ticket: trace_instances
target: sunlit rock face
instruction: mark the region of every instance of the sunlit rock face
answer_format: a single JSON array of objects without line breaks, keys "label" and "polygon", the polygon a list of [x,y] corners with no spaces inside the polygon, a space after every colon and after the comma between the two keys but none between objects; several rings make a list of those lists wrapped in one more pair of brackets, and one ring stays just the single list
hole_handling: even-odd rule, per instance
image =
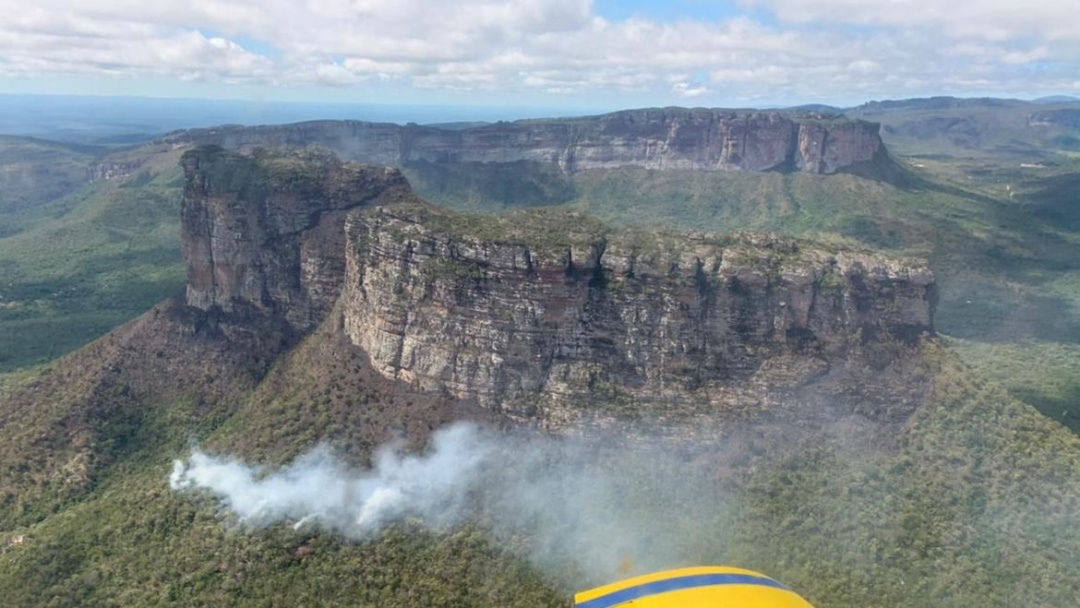
[{"label": "sunlit rock face", "polygon": [[347,211],[375,201],[387,202],[411,195],[407,182],[397,170],[342,163],[331,155],[313,152],[249,157],[226,152],[218,148],[206,147],[187,153],[181,160],[187,181],[182,209],[182,246],[188,274],[187,301],[190,306],[204,310],[218,309],[227,313],[239,308],[252,309],[283,317],[295,328],[308,329],[323,319],[338,298],[344,274],[345,258],[344,220]]},{"label": "sunlit rock face", "polygon": [[877,419],[902,420],[914,411],[928,387],[919,379],[917,350],[921,337],[932,333],[936,288],[926,264],[770,236],[616,230],[586,216],[557,210],[537,210],[498,216],[461,215],[419,201],[398,171],[340,162],[327,152],[237,154],[217,147],[200,147],[184,156],[183,250],[188,269],[187,305],[227,333],[254,339],[272,335],[277,349],[289,346],[324,321],[362,351],[378,374],[423,391],[471,403],[557,430],[593,420],[641,416],[725,420],[798,411],[797,416],[857,412]]},{"label": "sunlit rock face", "polygon": [[318,121],[279,126],[253,127],[226,127],[186,132],[170,136],[173,140],[216,144],[232,148],[249,148],[258,146],[299,147],[318,144],[350,160],[387,165],[538,162],[554,164],[568,174],[587,170],[634,166],[658,170],[733,171],[798,171],[817,174],[829,174],[875,160],[883,151],[878,124],[822,114],[671,108],[626,111],[586,118],[504,122],[459,130],[350,121]]},{"label": "sunlit rock face", "polygon": [[[830,375],[839,378],[849,365],[888,367],[908,353],[921,335],[932,333],[935,290],[932,274],[921,263],[901,262],[866,253],[832,252],[784,238],[695,234],[656,235],[608,231],[580,216],[559,217],[555,226],[527,214],[508,220],[468,220],[423,206],[397,206],[354,213],[347,221],[348,251],[343,303],[345,331],[384,375],[491,407],[558,418],[575,416],[573,409],[557,405],[597,401],[678,405],[694,403],[735,410],[755,406],[779,387],[794,388]],[[888,407],[905,409],[901,398]],[[904,412],[875,412],[892,418]]]},{"label": "sunlit rock face", "polygon": [[123,180],[129,177],[139,170],[142,165],[142,161],[132,161],[128,162],[96,162],[91,164],[87,169],[87,177],[88,181],[93,182]]}]

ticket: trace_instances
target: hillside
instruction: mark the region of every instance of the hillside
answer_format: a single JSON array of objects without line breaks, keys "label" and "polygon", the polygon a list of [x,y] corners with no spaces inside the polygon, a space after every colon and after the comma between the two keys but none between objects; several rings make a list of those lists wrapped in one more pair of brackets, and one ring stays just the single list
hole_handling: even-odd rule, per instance
[{"label": "hillside", "polygon": [[1080,151],[1080,103],[1076,99],[1047,102],[1029,102],[1007,99],[964,99],[948,97],[872,102],[844,111],[844,115],[882,123],[882,138],[891,148],[903,154],[963,156],[1009,156],[1030,161],[1053,157],[1056,151]]},{"label": "hillside", "polygon": [[0,190],[4,193],[0,201],[0,212],[6,221],[0,236],[4,236],[17,230],[17,213],[71,193],[89,181],[89,167],[97,149],[86,146],[82,147],[35,139],[6,136],[0,136]]},{"label": "hillside", "polygon": [[[887,128],[882,134],[891,151],[877,145],[873,158],[822,176],[799,169],[794,155],[769,172],[738,170],[768,157],[770,135],[829,123],[817,109],[755,114],[764,131],[746,140],[738,129],[754,123],[746,111],[645,110],[588,118],[456,126],[452,129],[329,121],[277,127],[211,129],[173,133],[161,141],[89,158],[94,149],[46,144],[75,155],[95,182],[59,199],[47,190],[36,194],[42,202],[5,216],[4,231],[27,234],[0,240],[0,272],[7,285],[3,315],[5,349],[0,371],[21,369],[76,348],[181,287],[174,209],[179,196],[177,160],[184,149],[203,139],[239,146],[322,144],[352,159],[399,162],[404,175],[422,196],[447,207],[488,212],[523,206],[567,205],[618,225],[668,226],[727,232],[750,229],[879,249],[928,259],[941,287],[937,325],[975,367],[992,371],[997,379],[1049,415],[1080,429],[1080,420],[1063,396],[1080,390],[1048,370],[1070,369],[1067,353],[1080,333],[1077,231],[1072,221],[1077,161],[1029,124],[1042,112],[1068,112],[1068,103],[1030,104],[1018,101],[936,99],[873,103],[851,111],[893,126],[923,115],[947,115],[979,122],[988,134],[959,147],[940,148],[935,128],[905,143]],[[1023,368],[1001,364],[988,353],[1025,352],[1045,365]],[[1023,141],[1033,155],[1018,155],[994,142],[1005,136]],[[854,138],[821,157],[840,157],[862,149]],[[843,129],[827,137],[844,141]],[[131,291],[132,280],[147,287]],[[867,123],[850,122],[857,132]],[[1062,130],[1071,123],[1052,120]]]},{"label": "hillside", "polygon": [[693,108],[651,108],[578,118],[523,120],[457,129],[351,121],[320,121],[253,127],[223,127],[170,133],[162,141],[175,144],[212,144],[231,148],[324,146],[350,160],[396,166],[433,163],[442,165],[517,164],[555,168],[564,173],[623,166],[702,171],[795,171],[816,174],[830,174],[873,161],[883,149],[876,124],[829,114]]},{"label": "hillside", "polygon": [[7,180],[0,189],[0,374],[50,360],[79,347],[140,314],[183,285],[177,220],[181,188],[177,153],[146,148],[133,152],[114,152],[112,158],[139,157],[140,172],[117,172],[118,168],[132,165],[115,160],[102,163],[92,150],[33,140],[11,140],[0,160],[0,180]]},{"label": "hillside", "polygon": [[[181,279],[174,211],[179,195],[177,158],[193,142],[205,139],[238,146],[322,144],[353,159],[398,162],[410,183],[424,198],[452,208],[487,212],[525,206],[567,205],[618,225],[667,226],[727,232],[750,229],[879,249],[928,259],[941,287],[937,325],[978,369],[1021,371],[985,358],[991,352],[1024,352],[1047,364],[1014,376],[994,375],[1044,412],[1080,429],[1080,422],[1061,395],[1080,391],[1080,385],[1042,391],[1039,386],[1060,386],[1058,375],[1043,370],[1070,368],[1066,353],[1080,333],[1077,229],[1072,223],[1078,162],[1027,125],[1037,113],[1066,111],[1069,105],[947,98],[874,103],[855,110],[888,126],[928,113],[981,118],[989,134],[968,146],[940,149],[934,138],[900,141],[887,129],[882,134],[891,151],[877,145],[874,157],[825,176],[798,170],[794,155],[769,172],[733,170],[767,158],[768,146],[748,146],[748,141],[782,141],[766,135],[823,123],[819,109],[757,115],[764,132],[745,141],[738,128],[752,123],[744,111],[642,110],[589,118],[457,126],[453,129],[329,121],[277,127],[213,129],[174,133],[161,141],[89,158],[90,149],[47,144],[75,155],[95,182],[59,199],[44,191],[36,194],[42,202],[5,217],[4,230],[27,234],[0,240],[0,272],[7,285],[3,314],[5,358],[0,370],[17,370],[72,350],[180,288]],[[1013,124],[1011,137],[1025,140],[1035,156],[1018,156],[996,144],[998,122]],[[821,158],[860,150],[854,138]],[[631,166],[609,167],[620,158]],[[131,291],[132,280],[147,287]]]},{"label": "hillside", "polygon": [[[190,289],[83,349],[1,388],[0,424],[0,592],[15,605],[254,605],[314,601],[327,605],[564,606],[570,592],[613,574],[595,564],[636,568],[725,561],[769,572],[821,606],[858,607],[1068,605],[1080,592],[1080,527],[1074,506],[1080,494],[1080,439],[961,365],[928,326],[933,302],[922,298],[929,276],[917,262],[788,239],[627,231],[561,212],[529,212],[501,218],[452,214],[429,207],[403,190],[391,171],[341,164],[329,157],[271,154],[249,159],[206,148],[185,157],[184,239]],[[475,421],[500,450],[499,466],[444,500],[463,501],[471,517],[438,525],[409,510],[366,537],[342,537],[326,512],[313,525],[272,519],[253,529],[207,492],[169,490],[172,460],[189,458],[194,441],[205,450],[275,467],[326,441],[350,467],[380,466],[374,448],[398,436],[414,450],[455,419]],[[358,326],[351,318],[415,300],[423,313],[401,328],[408,342],[440,339],[468,347],[476,290],[490,290],[511,323],[536,321],[537,344],[570,365],[561,380],[519,388],[539,398],[531,409],[475,398],[457,374],[405,374],[385,366],[379,347],[353,330],[364,325],[397,332],[388,319]],[[703,317],[721,321],[706,333],[729,372],[708,372],[702,392],[684,390],[699,372],[673,361],[623,396],[601,391],[605,365],[655,361],[667,353],[690,352],[697,331],[653,335],[646,320],[671,329]],[[498,347],[502,367],[469,378],[511,388],[517,353]],[[308,239],[340,228],[342,249],[312,249]],[[197,247],[204,226],[229,226],[228,238]],[[511,429],[544,420],[558,435],[519,434]],[[727,390],[742,393],[738,408],[724,407],[712,397]],[[670,267],[690,268],[713,255],[722,262],[684,276]],[[612,332],[614,318],[636,319],[634,332]],[[683,383],[664,400],[646,397],[671,382]],[[298,317],[284,302],[309,302]],[[474,371],[465,350],[454,359]],[[597,537],[619,538],[615,545],[595,544]],[[250,237],[233,244],[237,226]],[[215,278],[206,292],[205,263]],[[592,431],[574,440],[581,423]]]},{"label": "hillside", "polygon": [[731,170],[773,168],[830,172],[878,151],[880,143],[867,124],[837,120],[825,120],[806,114],[796,121],[779,114],[667,109],[620,113],[598,118],[502,123],[449,129],[370,123],[326,121],[279,127],[248,128],[230,127],[174,133],[158,141],[117,149],[8,137],[0,157],[0,331],[0,374],[42,363],[82,345],[145,310],[182,285],[175,214],[180,196],[178,157],[198,141],[244,146],[293,146],[326,145],[347,158],[393,164],[408,160],[412,182],[440,182],[440,188],[471,197],[469,184],[479,178],[489,185],[478,195],[505,204],[547,204],[566,201],[574,194],[564,170],[624,162]]},{"label": "hillside", "polygon": [[[742,127],[760,142],[780,141],[778,124],[815,125],[823,120],[816,114],[740,114],[736,111],[662,110],[628,112],[591,118],[501,123],[456,131],[359,123],[323,122],[251,129],[231,128],[177,133],[169,141],[214,142],[236,147],[322,144],[349,159],[400,166],[421,196],[450,208],[489,211],[526,206],[567,204],[617,224],[664,225],[726,231],[751,229],[824,239],[845,239],[871,247],[929,258],[943,285],[941,328],[958,337],[1013,341],[1077,335],[1072,276],[1080,262],[1077,231],[1058,219],[1072,207],[1067,184],[1076,170],[1075,162],[1047,148],[1040,148],[1058,160],[1022,167],[1014,160],[925,159],[910,150],[891,155],[875,138],[848,135],[849,130],[874,129],[871,123],[837,121],[823,141],[831,141],[834,169],[807,171],[813,163],[789,158],[790,152],[769,156],[747,142]],[[1004,120],[997,112],[1048,112],[1057,107],[1015,101],[945,100],[870,103],[858,111],[885,120],[901,120],[906,112],[985,112]],[[989,142],[976,149],[996,154]],[[919,141],[923,154],[934,142]]]}]

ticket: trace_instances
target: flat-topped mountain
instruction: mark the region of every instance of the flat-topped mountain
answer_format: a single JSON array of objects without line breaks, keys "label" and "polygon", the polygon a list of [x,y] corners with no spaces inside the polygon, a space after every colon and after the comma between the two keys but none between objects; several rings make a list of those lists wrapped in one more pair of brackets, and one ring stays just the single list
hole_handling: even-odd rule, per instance
[{"label": "flat-topped mountain", "polygon": [[566,174],[591,169],[633,166],[655,169],[680,169],[700,171],[795,171],[826,175],[875,160],[883,151],[877,124],[828,114],[709,109],[665,108],[634,110],[583,118],[503,122],[461,129],[348,121],[318,121],[266,127],[227,127],[179,132],[165,137],[167,143],[212,143],[232,148],[323,145],[350,160],[397,166],[419,163],[492,163],[533,162],[553,164]]},{"label": "flat-topped mountain", "polygon": [[843,114],[851,118],[878,121],[882,126],[882,135],[892,151],[913,154],[946,154],[962,157],[974,150],[1005,157],[1040,158],[1054,159],[1060,151],[1075,151],[1080,148],[1080,100],[1064,97],[1032,102],[1013,99],[934,97],[933,98],[875,101],[844,110]]},{"label": "flat-topped mountain", "polygon": [[[299,604],[316,597],[337,604],[523,606],[560,606],[586,574],[567,562],[529,561],[537,545],[528,523],[507,543],[480,513],[468,523],[432,531],[407,518],[370,538],[351,543],[309,518],[229,530],[230,516],[212,496],[169,490],[170,464],[190,453],[193,439],[210,453],[242,457],[271,467],[328,443],[356,468],[368,468],[388,439],[403,438],[419,452],[435,429],[454,421],[478,420],[497,430],[527,424],[561,432],[632,429],[619,443],[644,458],[671,455],[670,475],[683,477],[706,507],[699,516],[642,477],[629,477],[610,512],[634,511],[634,522],[684,520],[673,554],[692,561],[761,564],[821,606],[1009,606],[1022,596],[1033,606],[1063,606],[1076,598],[1080,439],[961,366],[933,335],[935,281],[922,262],[776,236],[616,228],[566,210],[531,210],[493,217],[440,211],[417,198],[396,170],[345,163],[321,151],[239,153],[201,146],[184,154],[183,244],[189,289],[94,343],[0,389],[0,591],[12,605],[58,604]],[[542,486],[522,495],[543,510],[553,499]],[[588,483],[568,501],[571,511],[593,500]],[[577,535],[574,516],[557,521],[560,534]],[[261,481],[272,469],[256,467],[250,480]]]},{"label": "flat-topped mountain", "polygon": [[186,181],[185,200],[181,214],[181,244],[187,269],[187,303],[197,309],[230,312],[241,306],[284,319],[298,331],[309,330],[321,321],[336,301],[345,273],[345,235],[343,229],[346,211],[370,203],[384,203],[414,197],[404,177],[395,169],[345,164],[329,153],[309,150],[292,155],[268,153],[252,158],[211,147],[190,152],[181,159]]},{"label": "flat-topped mountain", "polygon": [[[455,214],[418,201],[398,171],[347,164],[317,153],[242,155],[206,146],[187,153],[182,160],[187,180],[183,214],[184,254],[188,269],[187,304],[200,310],[233,315],[237,325],[252,311],[304,334],[335,310],[341,314],[345,335],[366,352],[374,369],[391,379],[500,411],[528,410],[551,418],[536,402],[585,401],[604,387],[640,402],[708,402],[746,411],[759,396],[745,394],[742,385],[780,357],[791,357],[783,382],[793,385],[819,378],[872,351],[883,369],[924,334],[932,334],[936,287],[926,265],[852,251],[830,251],[792,239],[612,229],[583,215],[563,212],[525,212],[503,218]],[[758,375],[756,385],[770,389],[774,376]]]},{"label": "flat-topped mountain", "polygon": [[[461,216],[424,205],[398,205],[355,213],[347,219],[347,271],[341,308],[348,337],[367,352],[375,368],[386,376],[491,407],[514,411],[521,402],[593,401],[598,393],[645,411],[659,403],[709,403],[720,416],[725,410],[752,411],[762,394],[748,394],[747,384],[776,388],[775,361],[786,360],[784,384],[836,380],[845,364],[873,352],[883,368],[924,334],[932,334],[936,289],[926,265],[852,251],[829,251],[807,243],[776,237],[614,230],[578,214],[526,212],[503,218]],[[879,416],[869,402],[884,403],[880,397],[858,391],[863,404],[848,396],[848,406]],[[910,414],[893,402],[891,416]]]}]

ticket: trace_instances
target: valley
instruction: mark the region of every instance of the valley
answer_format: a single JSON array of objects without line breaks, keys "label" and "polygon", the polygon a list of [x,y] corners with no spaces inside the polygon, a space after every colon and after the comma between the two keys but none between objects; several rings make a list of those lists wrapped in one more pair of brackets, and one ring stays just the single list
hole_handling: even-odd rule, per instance
[{"label": "valley", "polygon": [[[299,604],[560,606],[576,587],[657,561],[737,563],[772,573],[819,606],[1064,606],[1080,595],[1080,435],[1076,357],[1080,334],[1080,237],[1068,108],[941,102],[850,109],[857,121],[814,113],[642,110],[591,118],[496,123],[457,130],[349,122],[191,130],[108,151],[13,139],[0,212],[0,505],[0,593],[18,605],[232,605]],[[198,449],[275,469],[327,444],[350,471],[371,469],[387,441],[422,455],[432,435],[456,421],[470,421],[512,442],[505,468],[524,478],[588,470],[577,495],[541,489],[508,517],[495,468],[459,490],[472,516],[440,528],[408,509],[367,538],[342,538],[324,514],[248,526],[211,491],[173,492],[166,482],[170,466]],[[609,524],[627,532],[627,543],[590,555],[593,568],[574,555],[593,550],[593,528]],[[941,139],[943,119],[973,124]]]}]

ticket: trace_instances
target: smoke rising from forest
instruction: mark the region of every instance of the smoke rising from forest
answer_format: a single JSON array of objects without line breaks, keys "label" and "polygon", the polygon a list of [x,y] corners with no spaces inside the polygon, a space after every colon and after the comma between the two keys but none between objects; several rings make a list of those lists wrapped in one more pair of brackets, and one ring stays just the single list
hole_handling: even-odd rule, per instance
[{"label": "smoke rising from forest", "polygon": [[326,527],[351,538],[366,539],[378,534],[386,526],[410,517],[436,529],[471,520],[491,530],[496,538],[523,547],[532,561],[550,573],[570,574],[603,583],[625,574],[690,564],[695,558],[686,541],[695,537],[695,512],[714,519],[723,515],[725,507],[716,492],[703,492],[705,480],[668,451],[655,448],[630,448],[617,442],[497,434],[470,424],[456,424],[435,433],[424,455],[403,455],[401,444],[389,444],[378,451],[369,470],[351,469],[323,445],[278,470],[269,470],[195,450],[186,461],[176,461],[169,481],[172,489],[208,491],[248,526],[283,525]]}]

